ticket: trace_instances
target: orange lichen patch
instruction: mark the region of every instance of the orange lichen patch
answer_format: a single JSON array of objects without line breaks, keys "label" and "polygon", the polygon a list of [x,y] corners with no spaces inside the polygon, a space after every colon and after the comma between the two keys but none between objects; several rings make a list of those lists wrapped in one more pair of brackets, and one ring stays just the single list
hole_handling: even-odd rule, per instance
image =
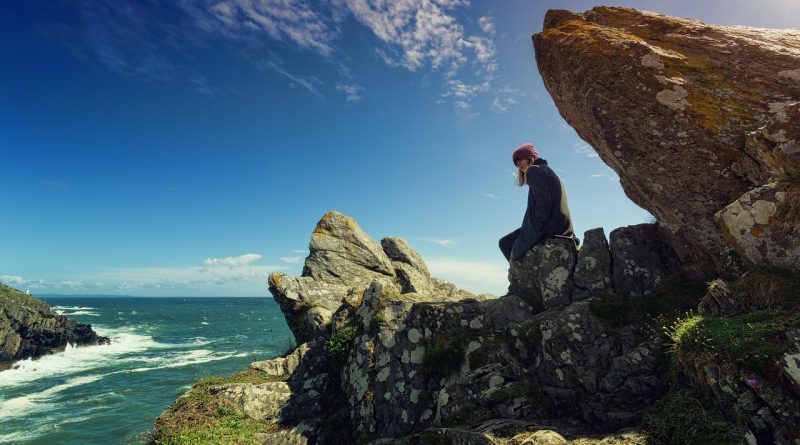
[{"label": "orange lichen patch", "polygon": [[644,43],[642,39],[634,35],[615,28],[608,27],[589,22],[579,19],[569,19],[560,23],[557,27],[546,30],[538,35],[542,40],[550,40],[568,38],[578,38],[590,48],[595,49],[600,49],[606,52],[610,49],[608,46],[609,41],[640,43]]},{"label": "orange lichen patch", "polygon": [[268,282],[271,287],[280,288],[281,286],[281,280],[286,275],[281,273],[275,272],[274,272],[269,275]]}]

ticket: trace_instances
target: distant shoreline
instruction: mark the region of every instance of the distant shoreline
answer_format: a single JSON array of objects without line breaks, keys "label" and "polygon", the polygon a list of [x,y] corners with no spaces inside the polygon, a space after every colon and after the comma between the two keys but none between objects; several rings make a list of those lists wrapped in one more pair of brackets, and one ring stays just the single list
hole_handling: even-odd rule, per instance
[{"label": "distant shoreline", "polygon": [[36,294],[37,298],[45,299],[48,298],[77,298],[81,297],[102,298],[172,298],[176,299],[195,298],[261,298],[272,299],[272,295],[246,296],[147,296],[125,295],[97,294]]}]

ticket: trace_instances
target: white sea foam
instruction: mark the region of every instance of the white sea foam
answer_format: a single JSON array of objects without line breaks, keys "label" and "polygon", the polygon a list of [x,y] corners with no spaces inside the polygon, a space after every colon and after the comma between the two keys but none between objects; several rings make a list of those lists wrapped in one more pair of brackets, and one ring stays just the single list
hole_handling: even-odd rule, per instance
[{"label": "white sea foam", "polygon": [[203,321],[199,324],[204,325],[208,325],[209,323],[205,321]]},{"label": "white sea foam", "polygon": [[104,377],[104,375],[90,375],[73,378],[64,383],[53,386],[45,390],[6,400],[0,400],[0,419],[21,416],[35,409],[41,409],[43,405],[48,405],[48,401],[52,396],[69,388],[93,382],[98,380]]},{"label": "white sea foam", "polygon": [[95,312],[93,312],[86,310],[78,310],[73,312],[69,312],[62,310],[56,310],[55,312],[60,315],[68,316],[81,315],[95,316],[99,316],[99,314]]},{"label": "white sea foam", "polygon": [[157,348],[167,348],[171,346],[155,342],[151,336],[133,333],[126,329],[104,329],[100,327],[94,327],[98,334],[109,337],[112,343],[106,345],[83,346],[79,347],[69,346],[62,352],[41,357],[36,360],[27,359],[17,362],[14,368],[0,373],[0,389],[4,387],[30,383],[43,378],[49,378],[55,376],[73,374],[90,369],[107,366],[108,362],[126,354],[135,353]]},{"label": "white sea foam", "polygon": [[156,358],[155,362],[160,362],[155,366],[134,368],[117,372],[145,372],[160,369],[182,367],[197,364],[226,359],[234,357],[242,357],[248,355],[244,353],[235,354],[229,353],[215,353],[209,350],[200,349],[202,350],[194,350],[179,354],[175,354],[168,356]]},{"label": "white sea foam", "polygon": [[51,308],[54,310],[76,310],[74,311],[83,310],[93,310],[97,309],[93,307],[77,306],[52,306]]}]

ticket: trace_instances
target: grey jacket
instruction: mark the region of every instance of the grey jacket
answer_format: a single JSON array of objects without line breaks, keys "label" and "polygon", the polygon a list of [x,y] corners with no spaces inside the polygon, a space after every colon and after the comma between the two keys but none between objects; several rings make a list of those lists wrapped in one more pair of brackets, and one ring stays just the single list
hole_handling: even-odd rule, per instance
[{"label": "grey jacket", "polygon": [[555,172],[549,167],[545,159],[537,159],[534,164],[527,170],[526,179],[529,188],[527,208],[523,219],[520,233],[514,242],[511,252],[511,260],[519,260],[535,245],[543,242],[548,238],[554,236],[561,236],[574,238],[573,228],[567,202],[567,197],[562,184]]}]

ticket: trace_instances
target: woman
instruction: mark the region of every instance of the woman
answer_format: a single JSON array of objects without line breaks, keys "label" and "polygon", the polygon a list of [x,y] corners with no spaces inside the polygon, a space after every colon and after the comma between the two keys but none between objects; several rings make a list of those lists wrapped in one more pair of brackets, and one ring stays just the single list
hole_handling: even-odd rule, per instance
[{"label": "woman", "polygon": [[499,246],[505,257],[510,261],[520,260],[534,245],[543,243],[549,237],[564,237],[572,239],[577,243],[577,239],[574,235],[564,187],[557,175],[548,165],[547,161],[541,158],[532,144],[527,143],[522,145],[513,152],[512,158],[515,165],[518,169],[516,184],[520,187],[527,184],[529,188],[527,208],[520,228],[500,239]]}]

